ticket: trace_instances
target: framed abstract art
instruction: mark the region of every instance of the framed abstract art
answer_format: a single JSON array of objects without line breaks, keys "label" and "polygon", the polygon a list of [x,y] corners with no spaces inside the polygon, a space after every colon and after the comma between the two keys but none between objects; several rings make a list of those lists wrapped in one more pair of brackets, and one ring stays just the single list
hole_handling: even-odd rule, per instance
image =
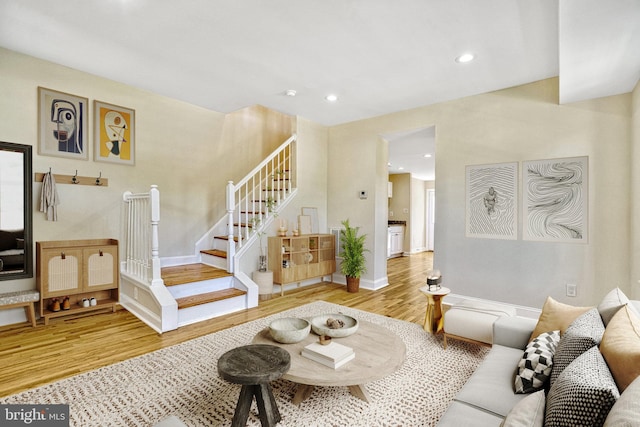
[{"label": "framed abstract art", "polygon": [[88,99],[74,95],[45,88],[38,86],[38,154],[42,155],[62,157],[83,160],[88,160]]},{"label": "framed abstract art", "polygon": [[135,165],[135,110],[110,104],[99,101],[94,101],[94,160],[97,161],[129,165]]},{"label": "framed abstract art", "polygon": [[522,174],[523,186],[523,240],[555,242],[580,243],[588,243],[588,157],[579,157],[529,161],[523,162]]}]

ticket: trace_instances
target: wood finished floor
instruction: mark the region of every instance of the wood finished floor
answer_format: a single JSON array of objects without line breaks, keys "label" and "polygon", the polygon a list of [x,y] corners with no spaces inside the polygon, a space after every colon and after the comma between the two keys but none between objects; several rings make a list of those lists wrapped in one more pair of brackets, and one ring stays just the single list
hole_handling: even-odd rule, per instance
[{"label": "wood finished floor", "polygon": [[389,286],[375,292],[362,289],[356,294],[347,293],[344,286],[332,283],[317,284],[286,292],[284,297],[275,294],[271,300],[261,301],[258,307],[185,327],[160,335],[125,310],[73,319],[54,319],[45,327],[41,321],[35,329],[25,323],[0,327],[0,398],[9,395],[150,352],[314,301],[320,300],[343,305],[419,324],[423,322],[427,299],[419,291],[433,262],[432,253],[427,252],[388,260],[388,272]]}]

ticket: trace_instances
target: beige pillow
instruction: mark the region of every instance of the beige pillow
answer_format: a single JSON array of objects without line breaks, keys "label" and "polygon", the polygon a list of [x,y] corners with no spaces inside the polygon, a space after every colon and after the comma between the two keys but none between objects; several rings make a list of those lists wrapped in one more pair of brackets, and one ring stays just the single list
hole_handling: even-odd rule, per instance
[{"label": "beige pillow", "polygon": [[545,400],[546,398],[544,390],[540,390],[529,395],[525,398],[519,401],[509,412],[501,424],[501,427],[542,427],[543,425],[545,413]]},{"label": "beige pillow", "polygon": [[542,333],[556,330],[560,330],[561,337],[567,328],[576,318],[593,307],[578,307],[565,304],[555,301],[552,297],[547,297],[537,324],[528,342],[530,342]]},{"label": "beige pillow", "polygon": [[610,369],[621,394],[633,380],[640,375],[640,320],[626,304],[612,317],[605,330],[600,346],[600,350]]}]

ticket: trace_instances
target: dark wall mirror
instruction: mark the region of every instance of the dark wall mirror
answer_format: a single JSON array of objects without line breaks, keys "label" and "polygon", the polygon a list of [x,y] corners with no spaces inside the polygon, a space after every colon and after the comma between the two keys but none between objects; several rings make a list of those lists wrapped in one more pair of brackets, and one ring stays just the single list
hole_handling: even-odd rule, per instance
[{"label": "dark wall mirror", "polygon": [[0,280],[13,280],[33,277],[32,246],[33,248],[32,231],[32,146],[0,141]]}]

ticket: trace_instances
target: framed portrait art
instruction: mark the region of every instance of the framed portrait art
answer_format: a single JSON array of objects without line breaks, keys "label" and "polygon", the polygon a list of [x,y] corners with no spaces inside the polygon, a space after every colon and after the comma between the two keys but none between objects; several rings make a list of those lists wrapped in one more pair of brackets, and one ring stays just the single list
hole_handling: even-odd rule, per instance
[{"label": "framed portrait art", "polygon": [[86,98],[41,87],[38,87],[38,154],[43,155],[62,157],[84,160],[88,160],[88,99]]},{"label": "framed portrait art", "polygon": [[466,237],[517,240],[517,207],[518,195],[517,191],[518,177],[518,162],[483,165],[472,165],[466,167]]},{"label": "framed portrait art", "polygon": [[97,161],[129,165],[135,165],[135,110],[110,104],[99,101],[94,101],[94,160]]}]

